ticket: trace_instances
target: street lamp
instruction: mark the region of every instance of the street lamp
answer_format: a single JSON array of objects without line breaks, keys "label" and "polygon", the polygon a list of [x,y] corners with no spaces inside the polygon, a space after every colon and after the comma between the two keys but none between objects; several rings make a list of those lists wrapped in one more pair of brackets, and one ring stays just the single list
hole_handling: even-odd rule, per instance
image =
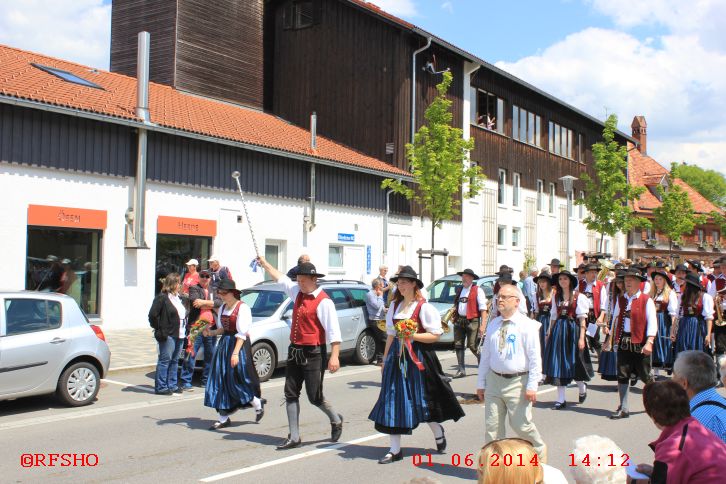
[{"label": "street lamp", "polygon": [[578,179],[570,175],[566,175],[560,178],[563,184],[567,199],[567,212],[566,216],[567,220],[566,233],[566,253],[567,269],[571,270],[572,266],[570,262],[571,257],[570,252],[570,215],[572,210],[573,188],[574,181]]}]

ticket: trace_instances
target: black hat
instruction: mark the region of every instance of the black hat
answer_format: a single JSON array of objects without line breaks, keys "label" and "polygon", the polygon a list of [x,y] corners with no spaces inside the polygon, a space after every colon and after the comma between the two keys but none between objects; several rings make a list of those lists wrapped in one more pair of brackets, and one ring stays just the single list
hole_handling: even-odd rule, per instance
[{"label": "black hat", "polygon": [[688,272],[688,269],[686,265],[684,264],[677,264],[675,268],[670,271],[674,274],[679,271]]},{"label": "black hat", "polygon": [[624,277],[633,277],[638,278],[641,282],[646,280],[647,278],[648,277],[644,276],[639,268],[635,266],[632,266],[626,270],[624,274]]},{"label": "black hat", "polygon": [[614,265],[614,269],[617,270],[622,270],[625,268],[625,264],[622,263],[622,262],[618,262]]},{"label": "black hat", "polygon": [[636,269],[642,272],[644,272],[647,270],[647,266],[645,263],[639,262],[631,265],[629,269]]},{"label": "black hat", "polygon": [[700,279],[698,275],[692,273],[688,273],[686,276],[685,280],[686,284],[690,284],[694,286],[700,290],[704,290],[701,284]]},{"label": "black hat", "polygon": [[238,298],[241,291],[237,289],[234,281],[230,279],[222,279],[217,287],[217,291],[228,291],[236,293]]},{"label": "black hat", "polygon": [[570,279],[571,289],[573,290],[578,287],[578,280],[576,276],[567,270],[563,270],[558,273],[552,275],[553,283],[559,286],[559,277],[564,275]]},{"label": "black hat", "polygon": [[655,276],[659,276],[663,277],[666,281],[667,284],[672,288],[673,288],[673,282],[670,277],[665,271],[657,270],[652,273],[651,278],[654,280]]},{"label": "black hat", "polygon": [[506,273],[500,275],[496,282],[499,283],[500,286],[509,284],[513,285],[517,283],[516,282],[512,277],[512,273],[508,272],[504,272]]},{"label": "black hat", "polygon": [[395,277],[391,277],[390,281],[396,283],[400,278],[409,279],[415,281],[418,288],[421,289],[424,285],[422,281],[418,278],[417,274],[414,269],[410,266],[404,266],[401,270]]},{"label": "black hat", "polygon": [[626,273],[626,270],[622,269],[618,269],[617,271],[616,269],[616,279],[620,279],[623,280]]},{"label": "black hat", "polygon": [[501,265],[500,266],[499,271],[494,274],[501,276],[508,273],[508,274],[512,274],[513,273],[513,269],[505,264]]},{"label": "black hat", "polygon": [[308,262],[298,263],[296,276],[308,276],[323,277],[326,275],[317,272],[315,267],[312,263]]},{"label": "black hat", "polygon": [[553,266],[564,267],[564,264],[561,264],[560,260],[556,258],[553,258],[549,264],[551,266]]},{"label": "black hat", "polygon": [[703,269],[699,261],[695,260],[687,260],[688,264],[692,266],[699,272],[703,272]]},{"label": "black hat", "polygon": [[584,266],[584,270],[585,272],[592,271],[598,271],[600,270],[600,266],[598,264],[592,263]]},{"label": "black hat", "polygon": [[550,274],[548,273],[543,273],[538,276],[534,278],[533,279],[534,283],[538,285],[539,280],[545,280],[553,284],[552,278]]},{"label": "black hat", "polygon": [[479,279],[479,276],[474,273],[471,269],[468,268],[463,271],[459,272],[457,272],[457,275],[462,276],[465,274],[472,276],[475,279]]}]

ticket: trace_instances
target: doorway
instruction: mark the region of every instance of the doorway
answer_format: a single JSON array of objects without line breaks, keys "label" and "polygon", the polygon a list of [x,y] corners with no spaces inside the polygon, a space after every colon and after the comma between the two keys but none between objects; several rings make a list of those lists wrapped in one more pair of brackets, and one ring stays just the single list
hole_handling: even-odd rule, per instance
[{"label": "doorway", "polygon": [[[265,259],[274,267],[278,268],[280,271],[285,272],[286,261],[285,252],[285,242],[277,240],[267,240],[265,244]],[[268,272],[264,270],[264,280],[267,281],[272,279]]]},{"label": "doorway", "polygon": [[163,278],[170,273],[175,272],[179,273],[182,279],[186,270],[185,264],[190,258],[195,258],[199,260],[200,264],[199,270],[206,267],[206,262],[210,255],[212,241],[212,237],[200,237],[179,235],[163,234],[157,234],[156,251],[155,294],[158,294],[161,290]]}]

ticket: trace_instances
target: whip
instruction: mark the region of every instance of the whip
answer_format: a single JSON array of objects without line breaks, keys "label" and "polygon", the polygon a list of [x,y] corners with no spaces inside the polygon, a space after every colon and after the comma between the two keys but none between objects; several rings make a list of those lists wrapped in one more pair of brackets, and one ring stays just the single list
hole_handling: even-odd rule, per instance
[{"label": "whip", "polygon": [[[259,252],[253,228],[250,216],[247,207],[246,202],[242,188],[239,179],[241,175],[239,171],[235,171],[230,175],[235,179],[242,202],[243,208],[252,240],[256,256],[259,257]],[[250,266],[254,272],[256,272],[257,266],[257,260],[255,259],[251,262]]]}]

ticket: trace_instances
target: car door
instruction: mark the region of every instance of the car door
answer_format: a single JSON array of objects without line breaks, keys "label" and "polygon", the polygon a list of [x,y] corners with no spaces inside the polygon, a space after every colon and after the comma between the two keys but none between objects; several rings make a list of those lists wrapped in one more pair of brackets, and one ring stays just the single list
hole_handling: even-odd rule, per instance
[{"label": "car door", "polygon": [[368,289],[362,288],[349,288],[348,291],[350,292],[354,309],[358,310],[360,315],[360,319],[355,332],[356,338],[362,331],[368,327],[370,323],[366,306],[366,296],[368,292]]},{"label": "car door", "polygon": [[52,299],[34,298],[10,298],[3,299],[2,308],[2,327],[0,327],[0,394],[10,394],[32,390],[42,386],[51,387],[55,386],[55,381],[48,381],[56,378],[71,343],[68,337],[68,330],[63,324],[63,315],[61,302]]},{"label": "car door", "polygon": [[361,320],[362,315],[358,309],[353,307],[350,295],[345,288],[339,287],[325,287],[324,289],[335,305],[341,332],[341,350],[348,350],[354,347],[357,336],[356,330]]}]

